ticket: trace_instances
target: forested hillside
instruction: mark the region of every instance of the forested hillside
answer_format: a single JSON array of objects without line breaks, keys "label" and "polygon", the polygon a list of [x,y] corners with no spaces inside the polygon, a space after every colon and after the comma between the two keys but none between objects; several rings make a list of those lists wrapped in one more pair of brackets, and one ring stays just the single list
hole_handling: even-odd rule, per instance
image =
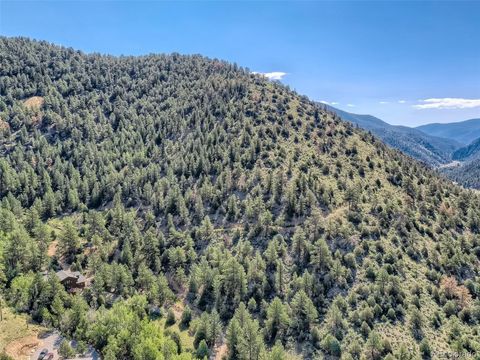
[{"label": "forested hillside", "polygon": [[[156,55],[137,57],[114,57],[85,53],[23,38],[0,38],[0,284],[5,302],[17,311],[28,313],[37,322],[60,329],[66,336],[95,346],[105,359],[183,359],[211,357],[248,360],[301,358],[384,359],[434,358],[465,352],[480,354],[480,196],[440,178],[427,168],[392,149],[306,98],[235,65],[198,56]],[[81,272],[89,281],[85,289],[76,293],[67,292],[54,273],[62,267]]]},{"label": "forested hillside", "polygon": [[442,168],[441,171],[446,176],[456,182],[468,187],[476,189],[480,189],[480,158],[477,157],[463,163]]},{"label": "forested hillside", "polygon": [[448,166],[441,168],[441,172],[454,181],[467,187],[478,189],[480,189],[480,138],[468,145],[457,150],[453,154],[453,159],[457,161],[452,166]]},{"label": "forested hillside", "polygon": [[457,150],[453,153],[453,159],[456,160],[474,160],[472,159],[480,158],[480,138],[478,138],[478,139],[474,141],[467,146],[461,148]]}]

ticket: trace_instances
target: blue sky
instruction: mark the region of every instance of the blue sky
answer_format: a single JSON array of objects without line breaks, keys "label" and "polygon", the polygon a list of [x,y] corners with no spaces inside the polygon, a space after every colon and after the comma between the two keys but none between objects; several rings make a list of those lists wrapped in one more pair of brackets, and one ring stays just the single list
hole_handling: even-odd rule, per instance
[{"label": "blue sky", "polygon": [[370,113],[394,124],[417,125],[430,122],[459,121],[480,116],[480,2],[445,1],[431,2],[380,1],[370,2],[274,2],[122,2],[60,1],[10,2],[2,0],[0,4],[0,34],[8,36],[26,36],[76,48],[84,51],[131,55],[162,52],[197,53],[234,62],[255,71],[267,73],[274,72],[286,73],[281,81],[314,100],[325,101],[345,110],[358,113]]}]

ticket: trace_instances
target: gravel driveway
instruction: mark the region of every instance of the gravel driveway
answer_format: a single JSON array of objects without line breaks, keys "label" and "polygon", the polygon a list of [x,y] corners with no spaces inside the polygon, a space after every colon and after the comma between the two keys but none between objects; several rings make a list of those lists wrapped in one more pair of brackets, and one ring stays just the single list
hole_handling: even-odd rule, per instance
[{"label": "gravel driveway", "polygon": [[[40,353],[42,349],[46,348],[50,352],[54,354],[54,359],[57,360],[61,358],[58,354],[58,349],[60,345],[64,338],[57,332],[50,332],[39,338],[40,340],[40,344],[36,351],[31,355],[30,360],[37,360]],[[84,357],[77,356],[71,359],[86,360],[100,360],[100,356],[99,356],[98,352],[91,348]]]}]

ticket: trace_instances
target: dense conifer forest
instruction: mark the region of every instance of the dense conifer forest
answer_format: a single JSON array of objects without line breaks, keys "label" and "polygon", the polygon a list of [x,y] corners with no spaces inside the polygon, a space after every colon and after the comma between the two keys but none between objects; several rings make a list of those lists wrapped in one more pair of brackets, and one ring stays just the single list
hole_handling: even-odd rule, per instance
[{"label": "dense conifer forest", "polygon": [[[3,305],[29,315],[35,322],[59,329],[65,336],[95,347],[105,359],[169,359],[218,358],[246,360],[275,359],[425,359],[467,352],[480,357],[480,196],[476,191],[463,189],[434,174],[426,167],[385,146],[371,134],[358,129],[287,87],[225,61],[176,54],[123,57],[89,54],[29,39],[0,37],[0,283]],[[54,273],[63,268],[82,273],[89,281],[84,290],[70,293]]]}]

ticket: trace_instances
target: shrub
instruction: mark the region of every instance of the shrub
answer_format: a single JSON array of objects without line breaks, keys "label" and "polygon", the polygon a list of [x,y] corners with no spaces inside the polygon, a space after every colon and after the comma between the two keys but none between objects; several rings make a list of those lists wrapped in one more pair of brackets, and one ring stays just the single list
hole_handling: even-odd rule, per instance
[{"label": "shrub", "polygon": [[0,356],[0,360],[14,360],[13,358],[6,354],[5,353],[1,353]]},{"label": "shrub", "polygon": [[361,326],[361,333],[366,337],[367,337],[371,330],[371,329],[367,322],[364,321]]},{"label": "shrub", "polygon": [[71,346],[69,341],[67,340],[63,340],[60,345],[58,352],[61,357],[67,359],[65,358],[70,358],[74,356],[75,356],[75,352],[73,348]]},{"label": "shrub", "polygon": [[167,314],[166,323],[167,326],[171,326],[172,325],[176,322],[175,315],[173,311],[174,310],[169,309]]},{"label": "shrub", "polygon": [[449,317],[457,313],[457,307],[455,303],[455,302],[450,300],[444,305],[443,310],[445,313],[447,317]]},{"label": "shrub", "polygon": [[196,351],[196,354],[197,358],[202,359],[207,357],[208,358],[209,353],[209,349],[205,340],[201,340],[198,347]]},{"label": "shrub", "polygon": [[254,312],[256,310],[257,306],[257,304],[254,298],[253,297],[248,301],[248,305],[247,305],[250,312]]},{"label": "shrub", "polygon": [[182,325],[187,326],[190,324],[192,318],[192,314],[191,310],[189,306],[186,306],[184,309],[183,314],[182,312],[181,323]]},{"label": "shrub", "polygon": [[388,318],[392,319],[390,320],[395,320],[396,318],[396,314],[394,309],[393,308],[389,308],[388,312],[387,313]]},{"label": "shrub", "polygon": [[169,335],[174,342],[176,343],[177,347],[178,354],[180,354],[181,353],[183,349],[182,350],[182,345],[180,336],[177,331],[172,331]]},{"label": "shrub", "polygon": [[86,343],[83,341],[78,341],[76,347],[76,352],[79,354],[84,354],[88,351],[88,347]]},{"label": "shrub", "polygon": [[425,339],[424,338],[420,344],[420,351],[423,359],[429,359],[431,356],[431,349],[429,344],[427,340]]},{"label": "shrub", "polygon": [[311,331],[311,337],[312,343],[315,347],[319,347],[322,336],[321,336],[320,332],[317,327],[313,327]]},{"label": "shrub", "polygon": [[340,343],[338,341],[335,337],[330,334],[328,334],[324,339],[322,342],[322,347],[325,351],[331,355],[339,357],[341,353]]}]

